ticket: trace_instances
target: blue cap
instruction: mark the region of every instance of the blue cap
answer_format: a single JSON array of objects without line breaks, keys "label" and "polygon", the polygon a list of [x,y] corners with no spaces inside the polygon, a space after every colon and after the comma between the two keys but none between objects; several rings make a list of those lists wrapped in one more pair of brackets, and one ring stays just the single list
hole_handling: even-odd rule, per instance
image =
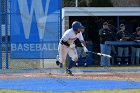
[{"label": "blue cap", "polygon": [[80,22],[76,21],[75,20],[72,24],[72,27],[75,32],[77,29],[85,29],[85,28]]}]

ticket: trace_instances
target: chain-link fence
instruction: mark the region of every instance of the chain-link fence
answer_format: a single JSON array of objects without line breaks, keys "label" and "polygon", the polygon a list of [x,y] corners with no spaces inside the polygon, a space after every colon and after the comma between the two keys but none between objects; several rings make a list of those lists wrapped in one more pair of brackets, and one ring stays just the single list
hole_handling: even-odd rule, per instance
[{"label": "chain-link fence", "polygon": [[7,31],[5,26],[6,24],[7,17],[6,16],[6,10],[7,12],[6,8],[7,4],[6,5],[6,0],[1,0],[1,25],[0,23],[1,27],[1,31],[2,45],[1,43],[2,49],[2,53],[1,51],[2,57],[2,68],[6,68],[6,56],[7,52],[6,54],[6,49],[7,45],[6,47],[7,43],[6,45],[7,40],[6,31]]},{"label": "chain-link fence", "polygon": [[140,5],[140,0],[63,0],[63,7],[76,7],[74,6],[83,7],[139,7]]}]

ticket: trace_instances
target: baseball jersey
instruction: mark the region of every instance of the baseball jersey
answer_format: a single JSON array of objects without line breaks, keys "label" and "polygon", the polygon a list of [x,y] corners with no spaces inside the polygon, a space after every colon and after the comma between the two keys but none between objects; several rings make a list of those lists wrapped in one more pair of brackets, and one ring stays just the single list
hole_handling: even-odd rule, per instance
[{"label": "baseball jersey", "polygon": [[82,43],[84,40],[84,39],[81,32],[76,34],[74,30],[73,29],[68,29],[64,34],[63,33],[62,40],[66,42],[66,41],[70,44],[74,43],[74,41],[78,38]]}]

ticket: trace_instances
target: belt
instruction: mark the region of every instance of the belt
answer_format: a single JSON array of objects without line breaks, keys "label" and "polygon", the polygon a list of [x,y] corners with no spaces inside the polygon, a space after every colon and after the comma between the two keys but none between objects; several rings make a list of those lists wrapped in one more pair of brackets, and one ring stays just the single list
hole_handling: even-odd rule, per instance
[{"label": "belt", "polygon": [[68,43],[63,41],[62,39],[60,42],[60,44],[70,47],[69,46],[71,45],[69,44]]}]

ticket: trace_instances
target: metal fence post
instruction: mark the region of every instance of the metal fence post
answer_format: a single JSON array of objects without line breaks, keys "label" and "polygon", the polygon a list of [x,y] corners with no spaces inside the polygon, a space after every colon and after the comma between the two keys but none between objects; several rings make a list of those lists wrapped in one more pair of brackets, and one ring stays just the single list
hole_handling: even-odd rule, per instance
[{"label": "metal fence post", "polygon": [[2,16],[1,9],[1,1],[0,3],[0,69],[2,69],[2,33],[1,29],[2,21],[1,14]]},{"label": "metal fence post", "polygon": [[78,7],[78,0],[75,0],[75,7]]},{"label": "metal fence post", "polygon": [[6,69],[10,68],[9,67],[8,60],[8,16],[7,9],[7,5],[8,1],[7,3],[8,0],[6,0],[5,3],[5,39],[6,53]]},{"label": "metal fence post", "polygon": [[120,18],[121,17],[117,16],[117,29],[119,30]]}]

